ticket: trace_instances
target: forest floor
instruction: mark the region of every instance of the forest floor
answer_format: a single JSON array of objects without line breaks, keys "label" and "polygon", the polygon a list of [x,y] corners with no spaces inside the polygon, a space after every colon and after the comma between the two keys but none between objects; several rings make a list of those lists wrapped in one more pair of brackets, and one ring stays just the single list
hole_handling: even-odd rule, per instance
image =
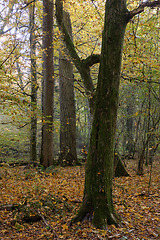
[{"label": "forest floor", "polygon": [[111,239],[130,240],[134,239],[138,240],[148,239],[146,240],[160,239],[160,194],[159,189],[160,169],[159,162],[155,160],[152,171],[151,185],[149,190],[150,168],[148,167],[145,168],[145,174],[142,176],[137,176],[135,173],[137,163],[133,161],[128,161],[127,168],[131,176],[125,177],[115,178],[113,185],[113,192],[115,207],[122,219],[122,227],[116,228],[114,225],[108,226],[107,230],[99,230],[95,228],[90,224],[86,222],[78,223],[70,227],[70,222],[72,218],[76,213],[80,206],[83,197],[84,181],[85,174],[84,170],[84,166],[67,167],[63,168],[58,167],[50,168],[44,171],[42,169],[20,166],[9,167],[6,163],[1,167],[0,176],[0,187],[1,191],[0,198],[0,239],[15,239],[32,240],[47,239],[68,239],[72,240],[87,239],[98,240]]}]

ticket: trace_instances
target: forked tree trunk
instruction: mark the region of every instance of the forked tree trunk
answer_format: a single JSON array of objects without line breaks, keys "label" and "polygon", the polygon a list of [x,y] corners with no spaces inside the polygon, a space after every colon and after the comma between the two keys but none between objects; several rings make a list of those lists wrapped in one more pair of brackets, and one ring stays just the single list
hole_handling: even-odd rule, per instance
[{"label": "forked tree trunk", "polygon": [[42,112],[43,116],[42,129],[42,137],[41,154],[41,158],[40,163],[45,167],[47,167],[53,164],[54,153],[53,150],[53,115],[54,107],[53,109],[54,101],[54,76],[53,55],[53,0],[43,0],[43,73],[42,106]]},{"label": "forked tree trunk", "polygon": [[[63,166],[70,165],[74,165],[72,164],[77,163],[76,142],[76,114],[75,110],[74,91],[73,69],[73,66],[69,58],[68,51],[65,45],[61,50],[60,52],[59,61],[59,82],[60,104],[60,149],[59,164]],[[63,21],[65,21],[69,33],[72,39],[72,31],[69,13],[68,13],[64,11],[63,14]]]},{"label": "forked tree trunk", "polygon": [[114,0],[112,1],[106,1],[104,30],[102,38],[102,46],[101,57],[97,88],[95,105],[95,109],[91,134],[89,152],[87,162],[85,180],[85,186],[83,202],[81,207],[77,215],[73,220],[73,222],[85,219],[91,220],[94,225],[99,228],[105,228],[107,224],[114,224],[118,226],[119,218],[115,211],[112,200],[112,181],[113,175],[115,136],[118,101],[119,84],[123,44],[125,30],[127,23],[126,14],[127,12],[125,0]]},{"label": "forked tree trunk", "polygon": [[[90,85],[91,77],[89,67],[100,61],[100,66],[96,94],[95,105],[94,112],[92,128],[89,151],[86,168],[84,196],[82,205],[76,217],[71,222],[81,221],[84,219],[90,220],[96,227],[105,228],[107,224],[113,224],[118,225],[119,219],[114,209],[112,198],[112,181],[113,175],[115,136],[116,123],[118,103],[118,98],[121,66],[123,43],[126,25],[129,20],[133,18],[137,14],[143,12],[145,7],[155,7],[160,5],[159,1],[146,1],[142,3],[135,9],[129,12],[126,7],[126,0],[106,0],[105,9],[105,16],[104,29],[102,39],[102,49],[100,58],[96,55],[91,55],[82,61],[77,53],[74,45],[70,38],[63,21],[63,0],[56,0],[56,16],[59,27],[63,33],[63,37],[73,61],[75,65],[80,73],[85,85],[86,89],[90,86],[93,86],[93,81],[91,85]],[[94,87],[91,87],[91,91],[94,97]]]}]

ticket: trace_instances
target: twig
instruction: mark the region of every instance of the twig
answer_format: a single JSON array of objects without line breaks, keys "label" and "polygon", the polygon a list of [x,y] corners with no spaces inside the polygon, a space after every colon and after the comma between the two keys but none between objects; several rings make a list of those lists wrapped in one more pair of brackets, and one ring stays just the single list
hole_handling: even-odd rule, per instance
[{"label": "twig", "polygon": [[42,219],[45,225],[50,229],[51,229],[51,227],[48,223],[46,219],[45,219],[43,214],[38,210],[38,214]]},{"label": "twig", "polygon": [[121,236],[121,234],[115,234],[117,235],[108,236],[108,239],[111,239],[117,237],[117,238]]},{"label": "twig", "polygon": [[92,3],[96,10],[98,14],[101,19],[102,21],[103,19],[103,18],[99,11],[97,6],[94,2],[94,0],[91,0]]},{"label": "twig", "polygon": [[22,10],[27,7],[32,3],[36,1],[37,0],[33,0],[27,3],[26,4],[26,5],[20,8]]},{"label": "twig", "polygon": [[4,205],[0,206],[0,210],[4,210],[11,211],[16,209],[19,208],[19,205],[11,204],[7,204],[9,205]]},{"label": "twig", "polygon": [[13,49],[5,60],[0,64],[0,68],[2,68],[3,64],[7,61],[14,51],[18,45],[18,42],[14,47]]},{"label": "twig", "polygon": [[26,201],[22,204],[12,204],[2,205],[0,206],[0,210],[3,210],[12,211],[16,209],[20,209],[21,207],[26,205],[27,202]]},{"label": "twig", "polygon": [[[125,233],[124,232],[122,233],[117,234],[110,236],[108,236],[108,239],[111,239],[116,237],[117,238],[121,236],[123,236],[121,235]],[[130,230],[126,232],[129,233],[135,230],[133,229]]]},{"label": "twig", "polygon": [[47,228],[51,230],[58,239],[58,235],[57,234],[53,229],[48,223],[43,214],[38,210],[38,215],[40,216]]}]

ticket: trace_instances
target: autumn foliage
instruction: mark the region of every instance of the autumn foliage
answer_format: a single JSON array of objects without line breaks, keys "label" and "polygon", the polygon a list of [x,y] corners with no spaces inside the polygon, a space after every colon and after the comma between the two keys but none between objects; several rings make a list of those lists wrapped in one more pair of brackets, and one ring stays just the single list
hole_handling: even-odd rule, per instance
[{"label": "autumn foliage", "polygon": [[[79,208],[82,201],[84,182],[84,167],[80,166],[74,167],[58,168],[50,168],[44,171],[40,168],[24,167],[10,167],[4,164],[1,169],[0,178],[1,189],[0,202],[0,239],[59,239],[129,239],[158,239],[160,233],[159,222],[160,224],[159,213],[159,200],[158,183],[159,179],[158,162],[154,162],[151,187],[148,190],[149,176],[149,167],[146,167],[144,176],[136,176],[134,171],[129,171],[131,177],[114,178],[114,188],[113,193],[115,206],[123,221],[121,227],[117,228],[113,225],[109,226],[107,230],[99,230],[90,225],[86,222],[78,223],[70,227],[70,221]],[[134,169],[135,162],[128,162],[128,169]]]}]

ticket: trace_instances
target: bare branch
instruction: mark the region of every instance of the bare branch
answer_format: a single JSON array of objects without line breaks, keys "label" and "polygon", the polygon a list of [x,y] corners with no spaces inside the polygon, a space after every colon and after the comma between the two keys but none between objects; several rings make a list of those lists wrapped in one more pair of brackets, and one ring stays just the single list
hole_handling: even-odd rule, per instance
[{"label": "bare branch", "polygon": [[26,5],[20,8],[21,10],[27,7],[31,4],[37,0],[33,0],[29,2],[25,4]]},{"label": "bare branch", "polygon": [[10,57],[18,45],[18,42],[14,47],[13,49],[8,56],[0,65],[0,70],[4,64]]},{"label": "bare branch", "polygon": [[135,15],[139,14],[144,11],[145,7],[156,8],[156,7],[160,7],[160,0],[157,0],[153,1],[147,0],[147,1],[141,3],[137,8],[132,10],[132,11],[129,12],[129,15],[128,20],[132,19]]}]

